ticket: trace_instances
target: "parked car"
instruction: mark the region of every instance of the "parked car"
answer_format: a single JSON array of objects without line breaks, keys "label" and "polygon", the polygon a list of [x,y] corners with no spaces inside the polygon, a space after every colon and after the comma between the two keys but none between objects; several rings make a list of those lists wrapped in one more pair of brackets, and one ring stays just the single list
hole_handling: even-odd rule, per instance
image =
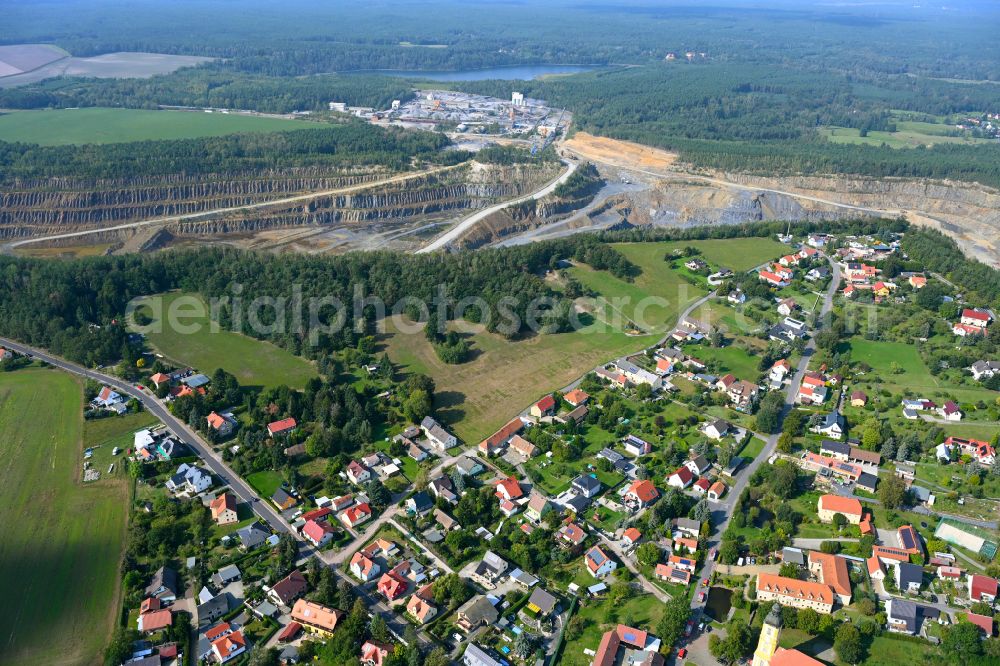
[{"label": "parked car", "polygon": [[685,627],[684,635],[687,637],[691,635],[693,631],[695,625],[693,620],[689,620]]},{"label": "parked car", "polygon": [[699,600],[700,602],[704,602],[706,597],[705,592],[703,591],[699,593]]},{"label": "parked car", "polygon": [[677,656],[680,660],[686,658],[687,654],[687,649],[685,648],[681,648],[678,652]]}]

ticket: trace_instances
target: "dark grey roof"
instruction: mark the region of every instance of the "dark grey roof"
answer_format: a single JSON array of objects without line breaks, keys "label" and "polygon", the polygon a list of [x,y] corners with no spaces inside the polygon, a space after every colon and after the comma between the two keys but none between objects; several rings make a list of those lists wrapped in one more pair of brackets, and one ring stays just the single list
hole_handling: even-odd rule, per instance
[{"label": "dark grey roof", "polygon": [[282,505],[290,499],[294,499],[283,489],[279,487],[270,498],[277,504]]},{"label": "dark grey roof", "polygon": [[237,534],[245,548],[249,549],[254,548],[264,543],[270,534],[259,526],[259,524],[255,523],[238,530]]},{"label": "dark grey roof", "polygon": [[898,584],[902,591],[912,583],[921,584],[922,580],[923,571],[920,566],[914,564],[898,562],[899,579]]},{"label": "dark grey roof", "polygon": [[497,610],[486,596],[478,596],[468,601],[459,608],[457,612],[465,616],[473,627],[483,623],[490,624],[495,623],[499,617]]},{"label": "dark grey roof", "polygon": [[553,611],[558,602],[557,598],[540,587],[536,587],[529,598],[528,603],[538,607],[542,613],[547,615]]},{"label": "dark grey roof", "polygon": [[799,565],[805,565],[805,556],[802,550],[797,548],[785,547],[782,551],[782,561],[793,563]]},{"label": "dark grey roof", "polygon": [[908,632],[915,633],[917,628],[917,605],[913,602],[897,598],[892,598],[889,604],[889,611],[888,616],[890,620],[905,622]]},{"label": "dark grey roof", "polygon": [[588,492],[594,492],[599,491],[602,487],[602,483],[596,478],[586,474],[582,474],[573,479],[572,485]]},{"label": "dark grey roof", "polygon": [[847,443],[825,439],[821,442],[821,451],[830,451],[828,452],[849,456],[852,448]]},{"label": "dark grey roof", "polygon": [[470,643],[465,652],[462,659],[463,666],[501,666],[501,662],[496,659],[477,645]]},{"label": "dark grey roof", "polygon": [[575,495],[571,498],[565,501],[565,505],[578,514],[580,514],[588,508],[591,503],[589,499],[580,495]]},{"label": "dark grey roof", "polygon": [[145,590],[147,596],[154,596],[162,589],[176,595],[178,591],[177,578],[177,573],[173,569],[166,567],[160,567],[154,574],[149,586]]},{"label": "dark grey roof", "polygon": [[877,485],[878,477],[868,473],[864,472],[859,475],[857,482],[857,485],[867,490],[874,491]]},{"label": "dark grey roof", "polygon": [[223,615],[229,610],[228,605],[228,596],[225,594],[219,594],[203,604],[196,605],[196,619],[199,624],[204,624],[213,620]]},{"label": "dark grey roof", "polygon": [[423,511],[428,510],[433,507],[433,502],[426,492],[420,491],[411,496],[410,498],[413,502],[417,511]]},{"label": "dark grey roof", "polygon": [[616,452],[609,448],[603,448],[596,456],[600,458],[603,458],[614,464],[615,463],[622,460],[624,458],[623,454]]}]

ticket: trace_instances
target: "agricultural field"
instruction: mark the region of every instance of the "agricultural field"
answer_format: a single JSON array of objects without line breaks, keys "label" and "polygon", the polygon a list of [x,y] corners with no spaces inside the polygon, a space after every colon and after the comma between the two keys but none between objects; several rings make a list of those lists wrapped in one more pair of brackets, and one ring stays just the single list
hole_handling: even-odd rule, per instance
[{"label": "agricultural field", "polygon": [[759,359],[740,347],[731,344],[725,347],[712,347],[705,344],[689,344],[682,347],[685,353],[698,359],[707,364],[713,370],[716,375],[722,376],[729,373],[740,379],[753,382],[762,372],[759,367]]},{"label": "agricultural field", "polygon": [[272,132],[314,128],[317,123],[279,118],[216,113],[98,108],[81,108],[58,110],[18,111],[0,115],[0,140],[50,145],[119,143],[134,141],[195,138],[249,132]]},{"label": "agricultural field", "polygon": [[4,538],[0,544],[0,590],[8,612],[0,613],[0,663],[28,663],[63,664],[97,663],[116,618],[119,602],[119,564],[125,535],[128,485],[119,479],[82,486],[82,387],[74,378],[54,370],[30,368],[0,374],[0,458],[3,462],[4,485],[0,486],[0,524],[4,525]]},{"label": "agricultural field", "polygon": [[317,374],[312,363],[268,342],[257,340],[241,334],[223,330],[212,332],[209,328],[208,308],[202,309],[202,313],[194,316],[183,315],[183,324],[200,326],[198,332],[187,334],[166,325],[159,327],[158,316],[166,316],[173,304],[180,298],[193,296],[176,292],[155,297],[162,300],[162,308],[156,313],[149,305],[153,302],[148,299],[139,310],[152,316],[149,329],[163,328],[159,331],[147,333],[146,340],[156,350],[175,363],[193,367],[210,376],[219,367],[234,375],[244,387],[270,387],[284,384],[294,388],[302,388],[308,380]]},{"label": "agricultural field", "polygon": [[922,120],[905,119],[911,114],[893,113],[896,127],[896,132],[878,131],[869,131],[866,136],[861,136],[859,129],[830,126],[819,129],[820,133],[833,143],[852,144],[864,144],[876,146],[884,145],[891,148],[900,149],[932,146],[936,144],[973,144],[996,143],[988,139],[971,137],[959,131],[943,117],[936,117],[941,122],[926,122],[935,118],[929,116]]}]

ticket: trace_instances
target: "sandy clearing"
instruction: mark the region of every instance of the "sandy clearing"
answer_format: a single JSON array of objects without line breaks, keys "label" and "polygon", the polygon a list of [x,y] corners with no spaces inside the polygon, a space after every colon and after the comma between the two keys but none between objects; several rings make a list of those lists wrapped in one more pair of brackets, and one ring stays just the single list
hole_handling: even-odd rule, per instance
[{"label": "sandy clearing", "polygon": [[678,154],[636,143],[591,135],[585,132],[578,132],[562,145],[586,158],[624,167],[657,168],[670,168],[678,160]]}]

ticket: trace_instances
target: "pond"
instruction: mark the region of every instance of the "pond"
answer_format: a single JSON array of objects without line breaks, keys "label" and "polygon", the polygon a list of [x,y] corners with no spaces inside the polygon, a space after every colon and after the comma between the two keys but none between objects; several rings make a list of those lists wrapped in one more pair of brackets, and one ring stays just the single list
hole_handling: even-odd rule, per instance
[{"label": "pond", "polygon": [[533,80],[547,75],[562,74],[572,74],[594,70],[602,66],[596,65],[524,65],[483,69],[448,71],[414,70],[361,70],[353,72],[342,72],[346,74],[375,74],[395,77],[447,82],[489,80],[493,79],[506,80]]},{"label": "pond", "polygon": [[732,604],[731,599],[732,591],[728,589],[719,587],[711,587],[706,598],[705,612],[713,621],[720,622],[725,622]]}]

